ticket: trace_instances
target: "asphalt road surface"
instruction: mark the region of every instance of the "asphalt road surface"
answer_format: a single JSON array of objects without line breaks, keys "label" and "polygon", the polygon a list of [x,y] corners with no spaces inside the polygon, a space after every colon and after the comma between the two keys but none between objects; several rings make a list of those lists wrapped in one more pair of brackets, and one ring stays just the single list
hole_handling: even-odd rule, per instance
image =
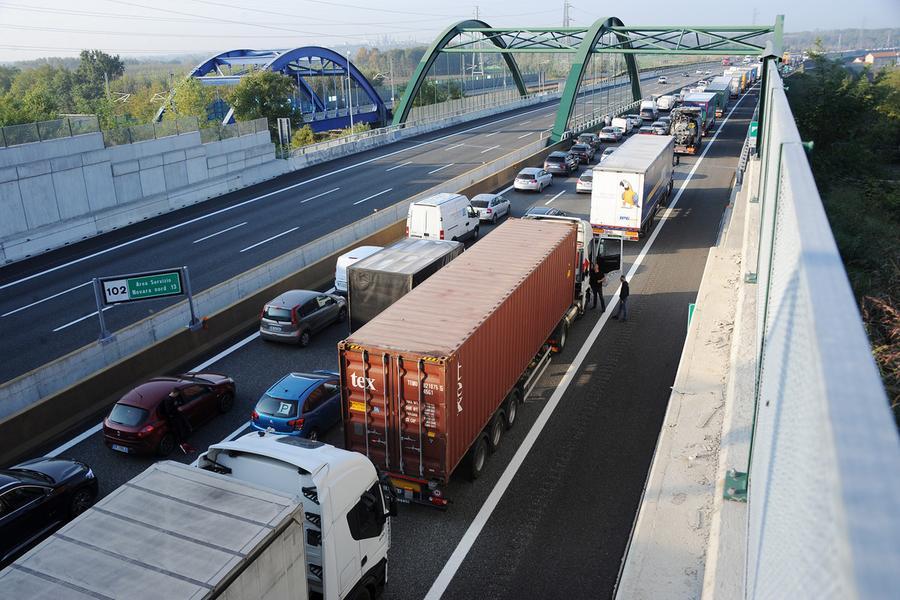
[{"label": "asphalt road surface", "polygon": [[[196,293],[388,206],[533,142],[553,124],[558,101],[497,115],[396,143],[296,172],[0,269],[0,328],[4,341],[0,355],[0,383],[13,378],[87,344],[97,341],[99,330],[91,278],[185,266],[189,266],[192,288]],[[170,298],[114,306],[103,311],[109,330],[115,331],[181,300]],[[670,76],[670,84],[659,87],[655,81],[644,81],[643,88],[646,94],[678,89],[700,78],[692,69],[690,77]]]},{"label": "asphalt road surface", "polygon": [[[628,323],[605,319],[598,310],[591,311],[572,329],[565,352],[556,355],[495,454],[489,459],[483,476],[474,483],[455,475],[445,493],[454,501],[445,513],[421,506],[403,506],[392,524],[390,579],[385,599],[424,598],[434,584],[433,597],[458,598],[611,598],[686,337],[687,305],[695,300],[709,249],[715,243],[741,146],[757,99],[754,91],[743,98],[712,144],[707,137],[705,157],[684,157],[676,171],[676,191],[685,184],[675,207],[656,226],[658,233],[638,243],[625,243],[625,272],[630,269],[650,239],[652,243],[632,277]],[[252,336],[236,342],[242,346],[212,363],[209,370],[230,374],[238,381],[235,409],[194,432],[190,441],[198,449],[245,432],[247,416],[260,395],[285,372],[337,367],[336,343],[346,335],[344,326],[336,325],[319,334],[307,349],[268,343]],[[99,433],[90,433],[68,443],[62,454],[89,463],[101,481],[101,494],[106,494],[144,469],[151,460],[119,455],[106,448]],[[505,192],[511,199],[513,216],[521,216],[529,206],[549,205],[587,217],[590,195],[575,195],[575,175],[558,179],[541,194]],[[497,487],[503,473],[527,444],[532,445],[506,487]],[[473,544],[457,547],[474,522],[485,524]],[[556,405],[550,400],[570,366],[571,382]],[[341,445],[340,426],[327,433],[326,441]],[[190,463],[196,456],[178,456],[173,458]],[[586,345],[595,327],[600,335]],[[607,300],[616,288],[612,283],[606,290]]]}]

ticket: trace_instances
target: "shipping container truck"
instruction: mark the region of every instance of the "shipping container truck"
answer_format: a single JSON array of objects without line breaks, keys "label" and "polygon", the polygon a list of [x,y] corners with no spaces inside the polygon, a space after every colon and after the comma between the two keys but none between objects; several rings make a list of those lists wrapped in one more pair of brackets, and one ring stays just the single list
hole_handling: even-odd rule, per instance
[{"label": "shipping container truck", "polygon": [[729,100],[730,96],[731,83],[732,79],[730,76],[719,76],[714,78],[707,87],[705,92],[716,94],[715,105],[715,115],[718,119],[723,116]]},{"label": "shipping container truck", "polygon": [[672,124],[670,132],[674,140],[674,153],[679,154],[694,155],[699,154],[702,141],[702,109],[695,107],[677,107],[671,113]]},{"label": "shipping container truck", "polygon": [[701,109],[701,133],[704,137],[709,134],[715,126],[716,110],[716,94],[711,92],[705,92],[685,95],[682,106],[689,107],[696,107]]},{"label": "shipping container truck", "polygon": [[582,267],[585,250],[578,245],[578,227],[571,221],[548,219],[510,219],[338,345],[345,447],[366,455],[389,479],[401,501],[445,508],[448,500],[443,489],[462,464],[471,478],[478,478],[490,450],[498,444],[505,429],[514,425],[520,402],[549,360],[551,349],[564,347],[570,325],[583,312],[588,283]]},{"label": "shipping container truck", "polygon": [[367,258],[360,260],[348,268],[348,290],[350,325],[351,331],[355,331],[462,253],[465,247],[462,242],[406,238]]},{"label": "shipping container truck", "polygon": [[619,238],[636,241],[651,229],[654,218],[660,207],[666,205],[673,188],[674,156],[674,140],[672,136],[636,136],[625,143],[604,161],[593,167],[593,180],[591,200],[590,221],[595,235],[608,238]]},{"label": "shipping container truck", "polygon": [[230,599],[303,600],[312,597],[337,600],[356,597],[367,591],[372,598],[385,586],[389,540],[389,518],[394,505],[384,500],[375,468],[364,457],[317,442],[261,432],[209,448],[194,467],[171,461],[158,462],[124,484],[0,573],[0,596],[12,598],[164,598],[168,600],[226,598]]},{"label": "shipping container truck", "polygon": [[730,77],[731,82],[730,85],[730,99],[736,99],[740,95],[741,91],[740,87],[741,83],[740,77],[735,74],[729,74],[728,77]]}]

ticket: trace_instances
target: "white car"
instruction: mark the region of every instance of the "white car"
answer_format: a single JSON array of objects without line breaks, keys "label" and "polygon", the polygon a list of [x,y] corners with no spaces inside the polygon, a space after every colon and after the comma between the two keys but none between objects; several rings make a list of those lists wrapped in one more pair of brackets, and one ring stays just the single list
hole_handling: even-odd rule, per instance
[{"label": "white car", "polygon": [[642,117],[638,114],[628,114],[624,117],[631,121],[633,129],[638,129],[643,125],[643,121]]},{"label": "white car", "polygon": [[658,78],[658,84],[667,84],[668,82],[668,80],[666,76],[662,76]]},{"label": "white car", "polygon": [[586,169],[579,177],[576,184],[576,193],[591,193],[592,189],[593,172],[592,169]]},{"label": "white car", "polygon": [[543,169],[534,167],[529,167],[521,170],[514,180],[514,189],[522,191],[534,191],[541,192],[546,187],[552,184],[552,175]]},{"label": "white car", "polygon": [[598,134],[598,137],[601,142],[617,142],[621,141],[623,134],[622,130],[617,127],[608,126],[603,128]]},{"label": "white car", "polygon": [[498,194],[478,194],[472,198],[471,204],[478,213],[480,221],[490,221],[493,225],[502,217],[509,215],[510,209],[510,204],[509,200]]},{"label": "white car", "polygon": [[614,152],[615,152],[616,148],[617,147],[607,147],[602,153],[600,157],[599,162],[601,162],[604,160]]},{"label": "white car", "polygon": [[707,70],[703,73],[706,75],[710,75],[713,73],[709,70]]},{"label": "white car", "polygon": [[694,74],[703,75],[703,70],[699,69],[697,69]]}]

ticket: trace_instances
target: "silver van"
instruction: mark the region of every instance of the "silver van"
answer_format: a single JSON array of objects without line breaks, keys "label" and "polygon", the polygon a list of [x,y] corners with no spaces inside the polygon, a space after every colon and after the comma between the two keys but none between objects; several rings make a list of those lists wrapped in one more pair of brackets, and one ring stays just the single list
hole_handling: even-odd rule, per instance
[{"label": "silver van", "polygon": [[311,290],[289,290],[264,305],[260,318],[260,335],[264,340],[294,343],[304,347],[309,344],[312,334],[333,323],[347,320],[347,300],[340,296]]}]

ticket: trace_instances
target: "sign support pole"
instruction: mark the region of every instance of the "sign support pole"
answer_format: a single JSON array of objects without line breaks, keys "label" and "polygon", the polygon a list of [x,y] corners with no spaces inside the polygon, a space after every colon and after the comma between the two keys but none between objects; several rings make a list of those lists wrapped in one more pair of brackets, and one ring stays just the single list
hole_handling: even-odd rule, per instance
[{"label": "sign support pole", "polygon": [[184,278],[186,292],[189,305],[191,318],[188,326],[191,331],[197,331],[201,329],[203,325],[201,320],[197,318],[193,298],[189,275],[189,271],[187,266],[180,267]]},{"label": "sign support pole", "polygon": [[100,333],[99,342],[102,344],[106,344],[113,341],[114,337],[108,330],[105,321],[102,299],[101,285],[99,278],[94,278],[92,280],[100,328]]}]

